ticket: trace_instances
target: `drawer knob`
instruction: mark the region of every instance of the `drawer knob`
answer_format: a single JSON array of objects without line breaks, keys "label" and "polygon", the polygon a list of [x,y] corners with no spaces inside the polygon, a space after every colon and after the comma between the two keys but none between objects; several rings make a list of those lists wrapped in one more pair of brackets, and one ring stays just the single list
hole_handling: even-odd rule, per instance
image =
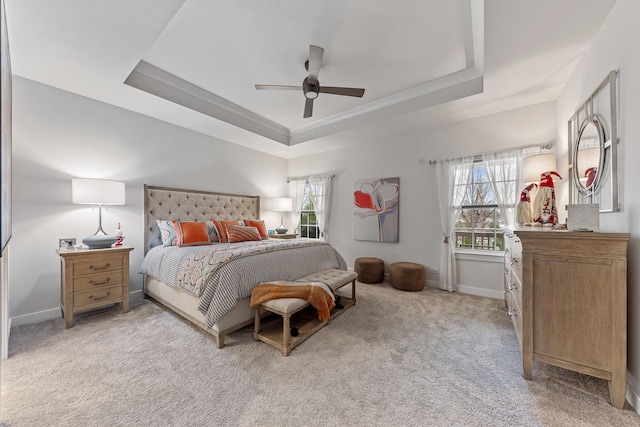
[{"label": "drawer knob", "polygon": [[511,265],[515,264],[519,263],[518,262],[517,258],[513,258],[515,259],[512,259],[510,263]]},{"label": "drawer knob", "polygon": [[108,277],[102,282],[95,282],[94,280],[90,280],[88,283],[91,285],[97,286],[99,285],[108,284],[110,282],[110,278]]},{"label": "drawer knob", "polygon": [[99,300],[107,298],[112,294],[109,292],[107,292],[103,295],[105,296],[97,297],[93,295],[90,295],[89,298],[91,300]]},{"label": "drawer knob", "polygon": [[511,317],[517,317],[518,315],[517,310],[515,309],[512,309],[508,310],[508,315]]},{"label": "drawer knob", "polygon": [[106,269],[111,267],[110,263],[106,263],[106,265],[99,267],[92,265],[89,266],[89,269],[94,270],[101,270]]}]

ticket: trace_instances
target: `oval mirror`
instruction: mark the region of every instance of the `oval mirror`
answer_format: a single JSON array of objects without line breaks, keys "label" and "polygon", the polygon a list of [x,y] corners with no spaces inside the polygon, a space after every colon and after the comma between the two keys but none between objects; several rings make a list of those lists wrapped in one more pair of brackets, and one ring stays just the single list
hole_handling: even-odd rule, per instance
[{"label": "oval mirror", "polygon": [[583,194],[589,196],[597,192],[604,165],[605,151],[604,145],[605,141],[604,129],[598,117],[594,115],[585,119],[582,123],[579,130],[574,152],[574,157],[573,172],[577,189]]}]

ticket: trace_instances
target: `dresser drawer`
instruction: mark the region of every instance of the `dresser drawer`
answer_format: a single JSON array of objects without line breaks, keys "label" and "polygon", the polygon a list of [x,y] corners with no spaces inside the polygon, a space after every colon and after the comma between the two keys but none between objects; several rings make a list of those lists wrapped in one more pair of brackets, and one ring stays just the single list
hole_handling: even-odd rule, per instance
[{"label": "dresser drawer", "polygon": [[86,309],[118,302],[122,301],[123,291],[122,286],[114,286],[110,287],[102,287],[98,289],[86,291],[76,292],[73,295],[73,305],[74,311],[80,311]]},{"label": "dresser drawer", "polygon": [[103,257],[98,259],[76,262],[73,267],[73,276],[76,277],[85,275],[115,271],[123,269],[123,259],[121,255],[117,257]]},{"label": "dresser drawer", "polygon": [[121,285],[123,282],[123,274],[122,269],[118,271],[104,272],[99,274],[95,274],[73,278],[73,291],[96,290],[96,292],[102,288],[117,285]]},{"label": "dresser drawer", "polygon": [[519,343],[522,352],[523,334],[523,327],[522,312],[521,307],[516,300],[516,298],[512,291],[507,295],[508,307],[508,314],[512,321]]}]

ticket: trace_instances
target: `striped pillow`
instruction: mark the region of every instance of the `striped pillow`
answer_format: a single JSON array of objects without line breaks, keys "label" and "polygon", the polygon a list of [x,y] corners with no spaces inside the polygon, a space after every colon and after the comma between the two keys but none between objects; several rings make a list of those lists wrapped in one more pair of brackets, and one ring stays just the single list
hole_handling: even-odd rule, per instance
[{"label": "striped pillow", "polygon": [[228,243],[235,243],[247,241],[261,241],[262,239],[258,230],[256,227],[251,227],[232,225],[227,225],[226,229],[228,233]]},{"label": "striped pillow", "polygon": [[181,247],[190,246],[210,245],[211,242],[204,222],[174,221],[173,222],[177,237],[177,246]]},{"label": "striped pillow", "polygon": [[259,233],[263,240],[265,240],[269,238],[266,226],[264,222],[264,220],[250,220],[244,219],[244,224],[245,226],[249,226],[257,228]]},{"label": "striped pillow", "polygon": [[235,226],[243,225],[243,221],[229,220],[214,220],[213,222],[216,228],[220,243],[228,243],[228,236],[226,228],[229,225],[237,225]]}]

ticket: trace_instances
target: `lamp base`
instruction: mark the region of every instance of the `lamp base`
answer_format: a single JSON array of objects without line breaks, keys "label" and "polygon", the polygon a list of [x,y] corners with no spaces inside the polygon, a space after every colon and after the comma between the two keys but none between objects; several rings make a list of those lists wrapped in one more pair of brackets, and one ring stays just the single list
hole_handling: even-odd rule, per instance
[{"label": "lamp base", "polygon": [[279,234],[286,234],[288,230],[288,228],[278,227],[277,229],[276,227],[276,232]]},{"label": "lamp base", "polygon": [[82,240],[83,244],[87,245],[89,249],[97,249],[110,248],[117,240],[117,236],[101,235],[93,235],[88,237],[87,237]]}]

